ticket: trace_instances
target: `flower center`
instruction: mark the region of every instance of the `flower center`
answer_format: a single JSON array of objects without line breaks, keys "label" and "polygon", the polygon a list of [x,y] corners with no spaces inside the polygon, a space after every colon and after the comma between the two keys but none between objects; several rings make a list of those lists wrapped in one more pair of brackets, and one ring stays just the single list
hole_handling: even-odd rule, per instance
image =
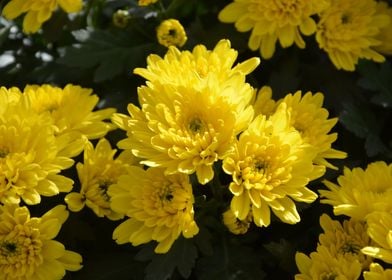
[{"label": "flower center", "polygon": [[344,13],[341,17],[341,23],[344,24],[348,24],[350,21],[350,15],[346,13]]},{"label": "flower center", "polygon": [[331,272],[327,273],[323,274],[325,275],[321,275],[321,280],[335,280],[337,276],[334,272]]},{"label": "flower center", "polygon": [[0,158],[5,158],[9,153],[8,149],[4,148],[0,148]]},{"label": "flower center", "polygon": [[102,198],[106,201],[109,201],[110,199],[110,198],[107,192],[109,187],[112,183],[112,182],[108,180],[104,180],[100,182],[99,181],[98,189],[99,187],[100,194]]},{"label": "flower center", "polygon": [[17,253],[17,244],[13,242],[8,241],[4,241],[0,246],[0,255],[3,256],[7,257],[8,256],[13,255]]},{"label": "flower center", "polygon": [[203,131],[204,130],[204,126],[203,123],[201,119],[197,117],[194,117],[189,123],[188,127],[191,132],[195,133],[199,133]]},{"label": "flower center", "polygon": [[358,254],[361,248],[361,246],[352,242],[348,242],[344,244],[340,249],[341,252],[346,253]]},{"label": "flower center", "polygon": [[177,33],[178,32],[174,29],[169,29],[168,33],[169,35],[170,36],[174,38],[176,37]]}]

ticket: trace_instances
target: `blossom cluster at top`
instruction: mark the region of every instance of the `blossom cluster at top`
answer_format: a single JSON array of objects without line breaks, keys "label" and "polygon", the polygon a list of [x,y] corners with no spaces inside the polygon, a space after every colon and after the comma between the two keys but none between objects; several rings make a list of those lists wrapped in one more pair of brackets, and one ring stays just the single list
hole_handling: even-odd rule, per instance
[{"label": "blossom cluster at top", "polygon": [[278,41],[283,49],[289,47],[294,44],[300,48],[305,48],[305,42],[301,35],[308,36],[314,34],[319,47],[325,51],[337,69],[341,69],[349,71],[354,71],[359,59],[368,59],[377,62],[385,61],[384,55],[392,55],[392,9],[386,2],[373,0],[300,0],[296,1],[274,0],[234,0],[219,13],[219,18],[222,22],[234,23],[237,30],[241,32],[251,31],[248,45],[251,50],[260,50],[261,56],[266,59],[272,58]]},{"label": "blossom cluster at top", "polygon": [[332,205],[335,215],[344,215],[349,218],[341,222],[332,219],[324,213],[319,220],[324,233],[320,234],[316,252],[311,253],[309,257],[302,253],[297,253],[296,260],[300,273],[295,276],[295,280],[305,280],[336,277],[337,276],[354,280],[359,279],[363,275],[364,280],[391,279],[392,269],[383,269],[384,264],[392,264],[392,207],[390,203],[392,194],[392,164],[388,165],[384,162],[378,161],[368,165],[366,169],[358,168],[351,169],[345,168],[343,175],[338,177],[337,184],[327,181],[323,181],[327,188],[319,191],[322,198],[321,202]]}]

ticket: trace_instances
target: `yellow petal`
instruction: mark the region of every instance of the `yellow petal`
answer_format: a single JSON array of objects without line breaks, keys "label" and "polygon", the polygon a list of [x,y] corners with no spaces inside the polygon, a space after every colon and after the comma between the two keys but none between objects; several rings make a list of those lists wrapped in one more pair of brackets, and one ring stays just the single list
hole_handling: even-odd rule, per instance
[{"label": "yellow petal", "polygon": [[84,208],[85,204],[85,198],[82,194],[74,192],[67,194],[64,199],[67,204],[69,209],[74,212],[78,212],[82,210]]},{"label": "yellow petal", "polygon": [[72,13],[80,11],[82,8],[82,4],[83,4],[81,0],[57,0],[58,3],[61,8],[68,13]]},{"label": "yellow petal", "polygon": [[250,208],[250,201],[249,197],[247,193],[243,193],[242,195],[233,197],[231,203],[231,209],[236,217],[241,220],[244,220],[247,216],[249,212]]}]

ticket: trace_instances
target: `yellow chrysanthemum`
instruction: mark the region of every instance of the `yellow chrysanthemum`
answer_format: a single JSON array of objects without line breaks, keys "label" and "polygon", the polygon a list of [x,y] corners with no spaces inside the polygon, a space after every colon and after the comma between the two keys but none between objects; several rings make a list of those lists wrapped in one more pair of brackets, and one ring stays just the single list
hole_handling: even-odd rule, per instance
[{"label": "yellow chrysanthemum", "polygon": [[119,176],[126,174],[127,167],[136,162],[132,154],[128,151],[122,152],[119,156],[114,159],[116,151],[115,149],[111,149],[111,145],[106,139],[102,138],[97,144],[95,150],[91,143],[89,142],[84,151],[84,164],[80,163],[76,166],[80,183],[81,183],[81,189],[79,193],[74,192],[69,194],[64,198],[71,211],[79,211],[86,205],[93,210],[96,215],[103,218],[105,216],[112,220],[116,220],[122,218],[123,215],[115,212],[110,208],[110,197],[108,194],[108,190],[109,186],[117,182]]},{"label": "yellow chrysanthemum", "polygon": [[342,224],[338,221],[332,220],[327,214],[323,214],[320,218],[320,224],[324,232],[319,237],[319,244],[326,247],[332,256],[342,256],[349,261],[353,261],[358,260],[361,264],[363,269],[367,269],[372,261],[372,258],[365,255],[361,252],[361,249],[372,244],[371,240],[366,232],[366,222],[352,219],[344,220]]},{"label": "yellow chrysanthemum", "polygon": [[176,46],[181,47],[185,44],[187,40],[187,36],[184,28],[180,22],[178,20],[174,19],[167,19],[160,23],[156,30],[158,42],[162,45],[166,47],[172,46]]},{"label": "yellow chrysanthemum", "polygon": [[281,103],[275,114],[268,118],[260,114],[240,136],[234,150],[223,159],[223,170],[232,176],[233,181],[228,188],[234,196],[231,202],[231,208],[237,218],[241,220],[245,219],[251,210],[256,226],[268,226],[270,222],[270,209],[285,223],[293,224],[299,222],[300,218],[293,200],[310,203],[316,199],[317,195],[305,187],[310,181],[322,175],[318,170],[314,168],[312,162],[316,154],[312,147],[303,143],[300,134],[290,124],[290,117],[285,103]]},{"label": "yellow chrysanthemum", "polygon": [[313,280],[317,279],[324,280],[334,279],[343,280],[357,280],[361,275],[361,264],[357,261],[350,261],[342,256],[333,256],[326,247],[322,246],[318,246],[317,252],[312,252],[309,257],[302,253],[296,253],[295,260],[300,273],[295,275],[295,280]]},{"label": "yellow chrysanthemum", "polygon": [[213,164],[225,154],[230,148],[235,136],[247,127],[253,117],[253,109],[250,104],[254,95],[254,89],[245,82],[245,75],[254,69],[258,63],[259,59],[251,59],[231,69],[238,52],[230,48],[230,43],[226,40],[221,40],[213,51],[207,51],[204,46],[198,46],[194,48],[193,53],[186,51],[180,52],[175,48],[170,48],[164,59],[154,55],[148,57],[148,69],[137,68],[134,72],[148,79],[147,86],[143,86],[138,89],[139,101],[141,109],[131,104],[127,107],[131,117],[116,113],[112,120],[121,128],[127,131],[128,138],[119,142],[119,147],[125,149],[131,149],[134,155],[146,159],[141,163],[151,166],[158,166],[165,167],[168,175],[179,172],[189,174],[196,172],[199,182],[205,184],[213,178]]},{"label": "yellow chrysanthemum", "polygon": [[234,23],[237,30],[241,32],[247,32],[252,30],[248,43],[249,48],[252,50],[260,49],[261,56],[266,59],[271,58],[275,51],[276,42],[279,41],[280,45],[284,48],[290,47],[295,43],[299,48],[305,48],[305,43],[301,37],[301,33],[307,36],[313,34],[316,30],[316,24],[312,16],[320,12],[327,7],[329,2],[325,0],[235,0],[221,11],[218,16],[219,20],[226,23]]},{"label": "yellow chrysanthemum", "polygon": [[373,212],[366,217],[366,221],[368,225],[367,233],[376,243],[376,245],[363,248],[362,251],[363,253],[368,255],[382,260],[385,262],[392,264],[392,212]]},{"label": "yellow chrysanthemum", "polygon": [[112,198],[111,202],[111,206],[116,212],[124,214],[130,218],[118,226],[113,233],[113,237],[117,243],[122,244],[129,242],[135,246],[146,243],[153,240],[159,242],[154,252],[159,253],[166,253],[171,247],[174,242],[181,234],[186,238],[190,238],[197,234],[199,229],[194,220],[194,213],[193,206],[194,200],[192,192],[192,188],[187,175],[182,174],[168,175],[164,175],[164,170],[160,168],[152,168],[145,170],[136,166],[131,166],[128,170],[128,174],[120,177],[117,184],[112,185],[109,189],[109,194]]},{"label": "yellow chrysanthemum", "polygon": [[21,15],[21,14],[26,13],[23,22],[23,31],[26,33],[34,33],[38,31],[41,27],[43,23],[50,19],[50,18],[59,5],[66,13],[72,13],[80,11],[82,8],[83,3],[82,0],[11,0],[4,8],[2,13],[4,17],[10,20],[14,19]]},{"label": "yellow chrysanthemum", "polygon": [[237,235],[244,234],[248,231],[249,228],[252,221],[252,217],[251,212],[249,212],[247,217],[243,220],[238,219],[234,214],[231,209],[229,209],[223,213],[223,222],[224,224],[230,232]]},{"label": "yellow chrysanthemum", "polygon": [[14,203],[19,204],[21,199],[28,204],[38,204],[41,200],[41,196],[52,196],[62,192],[68,192],[72,189],[73,181],[66,177],[58,174],[63,170],[68,168],[73,165],[73,160],[67,157],[59,156],[58,151],[61,144],[54,134],[54,129],[51,118],[46,114],[39,115],[28,106],[20,100],[18,101],[11,101],[5,109],[1,108],[0,121],[0,204]]},{"label": "yellow chrysanthemum", "polygon": [[105,119],[109,119],[116,109],[109,108],[93,111],[98,103],[99,99],[97,95],[93,94],[91,89],[81,87],[76,85],[68,84],[63,88],[47,85],[29,85],[25,87],[23,96],[33,109],[39,113],[49,113],[51,116],[56,127],[56,136],[60,137],[65,146],[61,152],[62,155],[73,157],[79,154],[83,149],[87,139],[95,139],[103,137],[109,131],[115,127],[109,122],[104,122]]},{"label": "yellow chrysanthemum", "polygon": [[138,0],[138,5],[141,6],[148,6],[157,2],[159,1],[157,0]]},{"label": "yellow chrysanthemum", "polygon": [[376,263],[372,263],[370,266],[370,270],[368,271],[363,272],[364,280],[391,280],[392,278],[392,269],[384,269],[380,264]]},{"label": "yellow chrysanthemum", "polygon": [[388,55],[392,55],[392,31],[391,33],[392,27],[392,7],[388,6],[389,5],[385,2],[381,1],[377,1],[376,8],[376,13],[379,14],[383,14],[389,17],[389,24],[386,26],[380,29],[380,31],[376,37],[376,39],[380,41],[382,43],[381,44],[374,47],[375,50],[383,54]]},{"label": "yellow chrysanthemum", "polygon": [[57,206],[47,212],[41,217],[31,217],[27,207],[19,207],[15,205],[5,205],[0,208],[0,279],[5,280],[34,280],[38,279],[53,280],[58,280],[63,278],[67,270],[74,271],[81,269],[82,257],[77,253],[66,250],[64,246],[60,242],[53,240],[58,234],[62,225],[68,217],[68,213],[63,205]]},{"label": "yellow chrysanthemum", "polygon": [[382,62],[386,59],[382,55],[375,51],[375,46],[382,44],[376,37],[382,28],[388,25],[389,20],[388,16],[376,13],[376,1],[372,0],[331,0],[331,4],[329,8],[320,13],[320,18],[317,27],[316,39],[320,48],[326,51],[329,57],[337,69],[341,69],[349,71],[354,71],[359,59],[363,58],[377,62]]},{"label": "yellow chrysanthemum", "polygon": [[128,10],[126,10],[118,9],[112,16],[112,21],[113,25],[119,28],[125,28],[128,24],[129,21],[131,17]]},{"label": "yellow chrysanthemum", "polygon": [[21,91],[16,87],[7,88],[5,87],[0,87],[0,116],[1,114],[2,116],[9,106],[13,106],[16,104],[18,104],[22,95]]},{"label": "yellow chrysanthemum", "polygon": [[319,191],[323,199],[320,201],[333,206],[335,215],[346,215],[356,219],[364,220],[367,215],[375,211],[391,211],[392,191],[392,166],[380,161],[369,164],[365,171],[361,168],[355,168],[351,170],[347,168],[344,169],[344,175],[339,176],[337,180],[338,184],[327,181],[323,181],[329,190],[321,190]]}]

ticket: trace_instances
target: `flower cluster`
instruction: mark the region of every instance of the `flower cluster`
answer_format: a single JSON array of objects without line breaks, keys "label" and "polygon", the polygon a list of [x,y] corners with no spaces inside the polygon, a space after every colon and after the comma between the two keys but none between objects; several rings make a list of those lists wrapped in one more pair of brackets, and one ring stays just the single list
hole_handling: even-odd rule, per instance
[{"label": "flower cluster", "polygon": [[[230,208],[223,214],[223,221],[230,231],[236,234],[245,233],[252,222],[258,227],[269,226],[271,221],[271,211],[282,221],[289,224],[299,223],[300,218],[294,201],[309,203],[317,199],[317,194],[306,187],[309,182],[322,176],[328,167],[334,168],[326,159],[343,158],[347,155],[330,147],[336,139],[336,133],[329,134],[337,119],[328,119],[328,111],[322,107],[323,95],[297,92],[277,101],[273,100],[270,88],[262,87],[256,99],[256,91],[244,78],[256,68],[259,62],[256,57],[233,66],[238,53],[232,49],[228,40],[220,40],[212,51],[200,44],[191,51],[181,51],[171,46],[163,58],[157,55],[149,55],[147,68],[137,68],[133,71],[148,80],[146,84],[138,88],[139,106],[128,104],[129,115],[115,113],[112,120],[120,128],[126,131],[128,137],[118,142],[120,148],[131,151],[148,168],[147,173],[138,169],[130,169],[129,174],[120,177],[119,182],[109,188],[113,209],[128,216],[128,220],[115,230],[114,236],[118,243],[130,242],[135,245],[154,240],[159,242],[155,252],[165,253],[181,232],[187,239],[197,233],[192,204],[194,200],[191,187],[177,193],[177,186],[184,186],[188,175],[195,174],[198,184],[207,185],[214,179],[217,166],[221,163],[222,169],[231,181],[227,187],[231,197]],[[164,179],[145,179],[149,173],[166,178],[171,183],[161,183],[154,188],[149,186]],[[139,190],[127,177],[132,175],[138,184],[144,187]],[[178,177],[183,181],[173,184],[172,179]],[[163,237],[157,236],[158,231]]]},{"label": "flower cluster", "polygon": [[17,88],[0,87],[0,265],[1,279],[62,279],[66,270],[75,271],[80,269],[82,259],[79,254],[66,250],[60,242],[54,240],[68,216],[65,206],[59,205],[40,217],[31,217],[28,206],[41,203],[42,197],[48,197],[73,190],[73,179],[62,175],[62,171],[74,165],[73,157],[81,153],[88,139],[102,138],[114,126],[106,121],[114,111],[113,109],[98,110],[93,112],[99,98],[89,90],[70,84],[62,88],[46,85],[27,85],[22,92]]},{"label": "flower cluster", "polygon": [[392,39],[390,29],[392,22],[392,9],[385,2],[373,0],[363,0],[357,1],[353,0],[293,1],[270,1],[234,0],[221,11],[218,16],[221,21],[227,23],[234,23],[237,30],[241,32],[251,31],[248,45],[251,50],[259,49],[262,57],[268,59],[272,57],[275,51],[277,41],[284,48],[291,47],[294,43],[300,48],[305,48],[305,43],[301,34],[308,36],[314,34],[319,47],[327,53],[330,59],[337,69],[341,69],[349,71],[354,71],[359,59],[367,59],[382,63],[385,59],[383,54],[390,55]]},{"label": "flower cluster", "polygon": [[392,210],[390,205],[392,176],[392,165],[388,165],[384,162],[375,162],[368,165],[367,169],[357,168],[344,170],[344,174],[337,179],[338,185],[328,181],[324,182],[328,189],[319,191],[322,197],[321,202],[333,205],[335,215],[345,215],[350,217],[341,223],[333,220],[325,214],[319,220],[324,233],[319,236],[319,242],[316,252],[311,253],[309,257],[302,253],[297,253],[296,260],[300,273],[296,275],[296,279],[315,279],[335,275],[344,276],[348,279],[358,279],[363,274],[364,279],[389,279],[387,275],[391,275],[392,269],[384,269],[376,260],[392,264],[392,242],[391,238],[392,220]]}]

